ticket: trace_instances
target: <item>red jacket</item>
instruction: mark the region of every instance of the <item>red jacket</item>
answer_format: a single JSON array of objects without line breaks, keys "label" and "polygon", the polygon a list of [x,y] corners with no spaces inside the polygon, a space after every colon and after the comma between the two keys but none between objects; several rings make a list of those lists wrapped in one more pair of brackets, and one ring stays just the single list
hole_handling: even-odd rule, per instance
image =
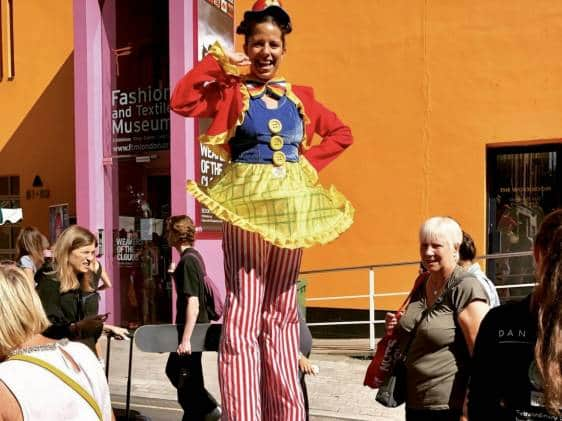
[{"label": "red jacket", "polygon": [[[191,69],[177,84],[172,95],[170,106],[173,111],[187,117],[207,117],[213,119],[206,133],[200,137],[200,142],[207,145],[226,159],[230,158],[228,142],[244,119],[244,115],[249,106],[249,95],[243,83],[243,77],[239,75],[237,67],[229,63],[220,46],[216,43],[209,51],[208,55]],[[287,97],[297,105],[305,123],[305,138],[301,145],[301,152],[317,170],[321,170],[353,142],[350,128],[342,123],[334,113],[315,100],[312,87],[287,85]],[[315,132],[323,138],[320,144],[311,146],[311,141]]]}]

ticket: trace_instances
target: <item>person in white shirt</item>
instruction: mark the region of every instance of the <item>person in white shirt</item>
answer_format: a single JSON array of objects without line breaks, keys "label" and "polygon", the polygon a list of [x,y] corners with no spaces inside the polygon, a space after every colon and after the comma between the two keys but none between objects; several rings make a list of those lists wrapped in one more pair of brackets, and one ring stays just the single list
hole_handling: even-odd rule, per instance
[{"label": "person in white shirt", "polygon": [[31,282],[34,282],[34,275],[45,262],[46,256],[50,255],[49,242],[45,235],[44,235],[35,227],[31,226],[27,226],[21,229],[16,241],[16,259],[18,266],[24,270]]},{"label": "person in white shirt", "polygon": [[27,278],[25,273],[14,264],[2,264],[0,270],[0,350],[0,419],[10,421],[58,420],[109,421],[114,419],[111,407],[109,388],[102,367],[94,354],[85,345],[64,339],[59,341],[48,338],[40,334],[49,324],[40,300]]},{"label": "person in white shirt", "polygon": [[486,275],[481,269],[480,265],[474,261],[476,256],[476,247],[473,239],[467,232],[463,231],[463,240],[459,248],[459,265],[463,267],[468,272],[473,274],[480,282],[483,286],[487,294],[490,301],[490,307],[492,308],[500,305],[500,300],[495,285]]}]

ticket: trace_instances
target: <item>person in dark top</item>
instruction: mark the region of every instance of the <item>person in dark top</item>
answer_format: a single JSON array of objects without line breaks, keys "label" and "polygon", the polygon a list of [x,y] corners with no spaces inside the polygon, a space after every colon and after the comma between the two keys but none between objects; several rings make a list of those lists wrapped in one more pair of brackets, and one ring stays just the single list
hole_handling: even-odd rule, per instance
[{"label": "person in dark top", "polygon": [[[80,298],[84,319],[93,318],[99,315],[99,305],[101,298],[99,291],[101,291],[112,287],[112,284],[107,273],[103,268],[100,262],[95,257],[90,263],[90,269],[87,273],[79,275],[80,285]],[[99,341],[96,341],[96,353],[99,357],[102,353]]]},{"label": "person in dark top", "polygon": [[79,340],[94,350],[96,342],[103,330],[103,321],[94,319],[83,322],[84,316],[83,308],[81,301],[80,279],[89,272],[90,261],[93,259],[96,247],[96,238],[90,231],[77,225],[73,225],[62,232],[57,241],[54,248],[53,271],[38,271],[36,278],[37,285],[36,289],[51,325],[44,333],[45,336],[55,339],[68,338],[72,340]]},{"label": "person in dark top", "polygon": [[96,237],[88,230],[77,225],[73,225],[64,230],[58,238],[54,247],[52,266],[44,266],[36,273],[35,280],[37,284],[36,290],[40,298],[46,314],[51,324],[43,334],[48,337],[54,339],[68,338],[79,341],[91,348],[96,354],[95,345],[104,328],[110,330],[119,338],[123,338],[127,334],[124,329],[114,326],[104,324],[106,316],[91,315],[87,317],[83,303],[83,292],[81,288],[81,280],[90,273],[90,264],[94,257],[97,241]]},{"label": "person in dark top", "polygon": [[95,256],[90,263],[90,271],[80,278],[80,288],[82,292],[82,302],[83,304],[85,317],[94,316],[99,315],[99,302],[101,298],[99,292],[107,289],[112,288],[112,283],[107,273]]},{"label": "person in dark top", "polygon": [[[98,270],[94,271],[91,270],[87,273],[81,276],[80,277],[81,303],[85,317],[95,316],[99,314],[99,307],[100,295],[97,287],[101,274],[102,269],[101,265],[98,265]],[[91,263],[90,268],[94,265]]]},{"label": "person in dark top", "polygon": [[173,274],[177,294],[176,309],[176,324],[178,328],[178,344],[177,352],[170,354],[166,367],[166,374],[177,390],[178,400],[184,411],[183,420],[219,420],[221,415],[221,410],[216,401],[205,388],[201,362],[202,352],[191,352],[190,339],[196,323],[208,323],[209,319],[205,305],[204,272],[202,265],[203,259],[199,252],[193,247],[194,242],[195,230],[192,220],[187,215],[171,216],[167,222],[168,242],[180,253],[181,257]]},{"label": "person in dark top", "polygon": [[562,208],[546,216],[539,229],[534,246],[537,285],[532,293],[522,301],[509,303],[491,310],[482,322],[475,345],[468,399],[468,413],[470,421],[538,421],[562,420],[562,221]]}]

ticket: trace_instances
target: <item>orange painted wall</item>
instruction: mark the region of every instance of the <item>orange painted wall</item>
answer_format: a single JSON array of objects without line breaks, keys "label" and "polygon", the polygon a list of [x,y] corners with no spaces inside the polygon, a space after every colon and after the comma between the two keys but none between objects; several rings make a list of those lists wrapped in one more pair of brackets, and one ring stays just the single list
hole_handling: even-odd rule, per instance
[{"label": "orange painted wall", "polygon": [[[357,212],[355,225],[338,240],[328,245],[306,250],[302,270],[410,260],[417,259],[417,229],[425,217],[440,214],[453,216],[473,235],[481,252],[485,251],[486,199],[486,147],[501,144],[519,145],[542,139],[552,142],[562,138],[562,59],[562,3],[542,0],[517,0],[506,2],[482,0],[463,1],[395,0],[282,0],[292,18],[294,30],[288,37],[288,51],[281,71],[292,83],[312,85],[318,97],[352,127],[356,143],[320,175],[324,185],[334,183],[355,205]],[[367,294],[367,271],[309,276],[308,296]],[[376,272],[376,292],[409,290],[416,271],[415,267]],[[366,299],[313,304],[334,307],[366,308]],[[254,1],[238,0],[237,5],[237,22]],[[398,299],[378,299],[377,307],[389,308],[397,305]]]},{"label": "orange painted wall", "polygon": [[[68,202],[71,216],[75,211],[73,87],[73,21],[71,1],[44,2],[33,0],[18,0],[14,2],[15,79],[7,81],[6,52],[4,48],[4,77],[0,83],[0,175],[19,175],[24,213],[24,223],[38,226],[44,233],[48,234],[48,205]],[[26,200],[25,192],[31,189],[34,176],[40,175],[46,189],[50,189],[51,198]],[[0,0],[2,10],[4,47],[6,46],[6,12],[7,0]]]},{"label": "orange painted wall", "polygon": [[[288,38],[288,52],[281,71],[292,83],[314,85],[317,97],[352,127],[357,142],[320,175],[324,185],[335,184],[357,208],[356,224],[335,243],[306,250],[302,270],[393,262],[417,259],[417,228],[429,215],[444,214],[456,217],[475,238],[482,252],[485,248],[485,154],[487,145],[528,143],[541,140],[556,141],[562,137],[560,118],[562,107],[562,3],[545,0],[515,0],[511,2],[403,0],[283,0],[293,19],[294,31]],[[50,199],[22,200],[26,224],[34,224],[47,231],[47,205],[68,201],[71,215],[74,211],[72,2],[40,2],[32,0],[16,0],[14,13],[16,80],[0,80],[0,175],[21,175],[21,192],[30,189],[34,175],[39,173],[52,195]],[[308,296],[367,294],[368,273],[364,271],[309,276]],[[402,270],[392,269],[376,272],[377,292],[408,290],[413,279],[415,267]],[[314,305],[366,308],[366,300],[315,303]],[[237,0],[237,22],[254,1]],[[393,307],[398,300],[379,299],[377,307]],[[4,12],[7,0],[0,0]]]}]

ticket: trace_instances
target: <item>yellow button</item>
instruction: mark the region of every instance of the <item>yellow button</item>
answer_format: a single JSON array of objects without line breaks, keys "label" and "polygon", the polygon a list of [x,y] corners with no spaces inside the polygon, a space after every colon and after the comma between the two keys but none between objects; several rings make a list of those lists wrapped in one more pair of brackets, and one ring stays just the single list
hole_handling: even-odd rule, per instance
[{"label": "yellow button", "polygon": [[275,151],[277,152],[274,152],[272,160],[273,160],[273,164],[276,166],[282,166],[286,161],[286,157],[284,153],[279,151]]},{"label": "yellow button", "polygon": [[281,150],[284,144],[283,138],[277,135],[275,135],[271,137],[270,142],[269,144],[272,150],[276,151]]},{"label": "yellow button", "polygon": [[269,128],[272,133],[277,134],[281,132],[282,128],[282,124],[280,120],[276,119],[271,119],[270,121],[269,119],[268,126]]}]

